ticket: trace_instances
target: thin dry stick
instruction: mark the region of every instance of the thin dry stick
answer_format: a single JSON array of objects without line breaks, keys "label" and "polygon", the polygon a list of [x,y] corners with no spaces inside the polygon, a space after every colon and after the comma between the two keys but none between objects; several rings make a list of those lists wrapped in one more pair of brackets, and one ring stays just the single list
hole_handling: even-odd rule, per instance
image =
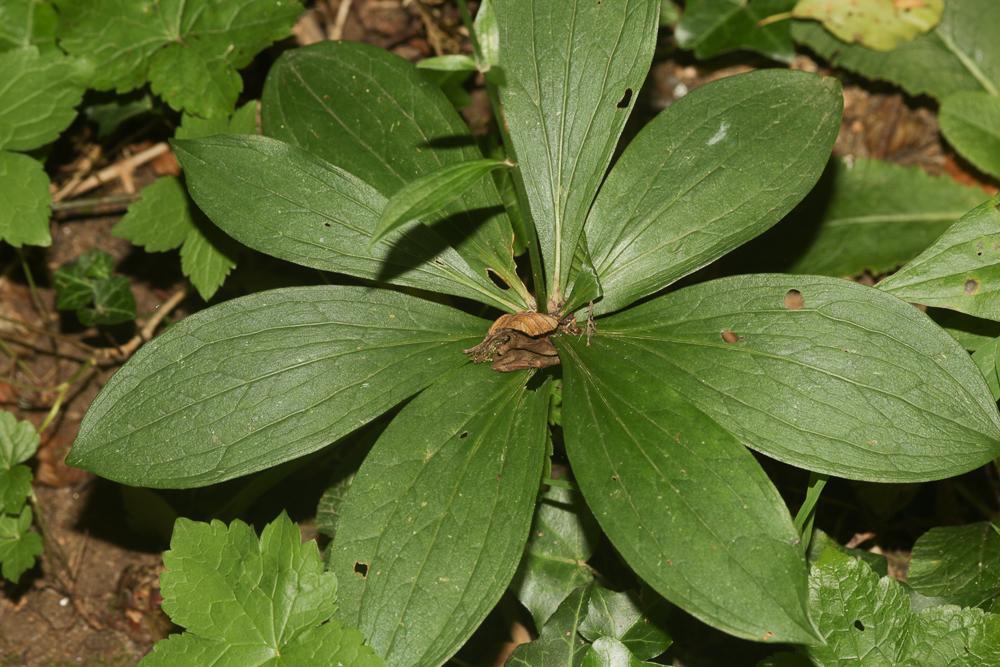
[{"label": "thin dry stick", "polygon": [[339,4],[334,24],[331,29],[329,34],[331,40],[338,40],[342,39],[344,27],[352,5],[353,0],[341,0]]},{"label": "thin dry stick", "polygon": [[103,363],[125,361],[144,343],[151,339],[157,328],[162,322],[184,299],[187,295],[187,288],[182,288],[176,292],[152,315],[139,332],[124,344],[115,349],[107,351],[104,358],[99,360]]},{"label": "thin dry stick", "polygon": [[169,145],[165,142],[161,142],[134,155],[119,161],[103,169],[77,184],[69,183],[53,196],[53,201],[57,202],[72,196],[82,194],[121,177],[126,173],[130,173],[140,166],[169,151]]}]

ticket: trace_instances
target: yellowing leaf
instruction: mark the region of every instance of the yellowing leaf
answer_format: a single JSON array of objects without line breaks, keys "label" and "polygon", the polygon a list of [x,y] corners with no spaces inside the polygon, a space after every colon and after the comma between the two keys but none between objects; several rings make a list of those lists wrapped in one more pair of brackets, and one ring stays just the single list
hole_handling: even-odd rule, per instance
[{"label": "yellowing leaf", "polygon": [[831,32],[843,41],[859,43],[869,48],[881,51],[890,51],[901,43],[909,41],[933,28],[940,21],[944,4],[943,0],[800,0],[791,13],[797,18],[818,20]]}]

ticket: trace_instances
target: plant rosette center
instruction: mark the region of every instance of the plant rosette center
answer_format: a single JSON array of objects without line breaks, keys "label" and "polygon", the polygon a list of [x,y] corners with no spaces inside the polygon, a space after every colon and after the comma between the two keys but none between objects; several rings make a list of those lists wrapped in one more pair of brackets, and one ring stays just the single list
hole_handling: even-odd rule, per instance
[{"label": "plant rosette center", "polygon": [[568,314],[560,318],[550,314],[530,311],[503,314],[493,322],[482,342],[464,351],[474,363],[491,363],[491,367],[498,372],[508,372],[529,369],[538,369],[558,365],[560,361],[556,347],[551,340],[552,336],[566,333],[579,334],[580,330],[573,315]]}]

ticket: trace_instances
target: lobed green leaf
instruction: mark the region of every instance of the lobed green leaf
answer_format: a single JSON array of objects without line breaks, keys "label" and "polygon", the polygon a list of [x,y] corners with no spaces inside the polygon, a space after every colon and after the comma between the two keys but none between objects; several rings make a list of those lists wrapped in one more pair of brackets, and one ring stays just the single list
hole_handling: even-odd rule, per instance
[{"label": "lobed green leaf", "polygon": [[37,160],[26,155],[0,150],[0,179],[4,184],[3,192],[0,192],[0,240],[16,247],[27,245],[48,246],[52,243],[49,228],[50,204],[49,179],[42,164]]},{"label": "lobed green leaf", "polygon": [[83,96],[85,72],[79,63],[56,52],[41,54],[37,48],[29,47],[0,53],[0,149],[15,150],[32,150],[54,141],[76,116],[76,108]]},{"label": "lobed green leaf", "polygon": [[989,522],[981,522],[962,526],[945,526],[933,528],[921,536],[913,547],[907,580],[914,589],[923,595],[961,606],[986,606],[1000,595],[1000,536],[997,525]]},{"label": "lobed green leaf", "polygon": [[590,589],[589,585],[579,587],[565,598],[540,631],[539,636],[536,640],[518,647],[513,653],[507,663],[507,667],[538,667],[544,665],[557,665],[561,667],[580,667],[589,647],[578,632],[580,626],[587,614]]}]

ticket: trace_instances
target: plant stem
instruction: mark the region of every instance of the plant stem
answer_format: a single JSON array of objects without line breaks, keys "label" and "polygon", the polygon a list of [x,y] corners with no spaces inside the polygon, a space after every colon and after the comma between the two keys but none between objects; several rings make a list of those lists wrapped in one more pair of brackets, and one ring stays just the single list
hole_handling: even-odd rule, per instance
[{"label": "plant stem", "polygon": [[84,374],[88,372],[96,365],[96,361],[92,358],[78,368],[69,379],[63,382],[58,385],[58,393],[46,417],[37,430],[40,435],[52,424],[59,412],[68,392],[72,387]]},{"label": "plant stem", "polygon": [[26,258],[21,248],[16,248],[21,265],[22,271],[28,284],[32,302],[37,312],[45,321],[49,321],[49,314],[40,298],[34,278]]},{"label": "plant stem", "polygon": [[820,473],[810,472],[810,475],[805,498],[796,515],[794,522],[795,529],[801,536],[801,541],[803,552],[808,551],[815,515],[816,505],[829,478],[828,476]]},{"label": "plant stem", "polygon": [[[539,242],[520,169],[516,166],[507,173],[513,182],[520,215],[510,216],[513,224],[517,226],[516,233],[526,240],[537,308],[541,311],[546,308],[547,303],[546,286]],[[481,69],[484,79],[484,84],[507,158],[517,165],[517,157],[504,120],[497,89],[488,76],[488,69]],[[467,0],[458,0],[459,13],[469,34],[470,40],[477,62],[481,68],[484,61],[482,51],[467,4]]]}]

